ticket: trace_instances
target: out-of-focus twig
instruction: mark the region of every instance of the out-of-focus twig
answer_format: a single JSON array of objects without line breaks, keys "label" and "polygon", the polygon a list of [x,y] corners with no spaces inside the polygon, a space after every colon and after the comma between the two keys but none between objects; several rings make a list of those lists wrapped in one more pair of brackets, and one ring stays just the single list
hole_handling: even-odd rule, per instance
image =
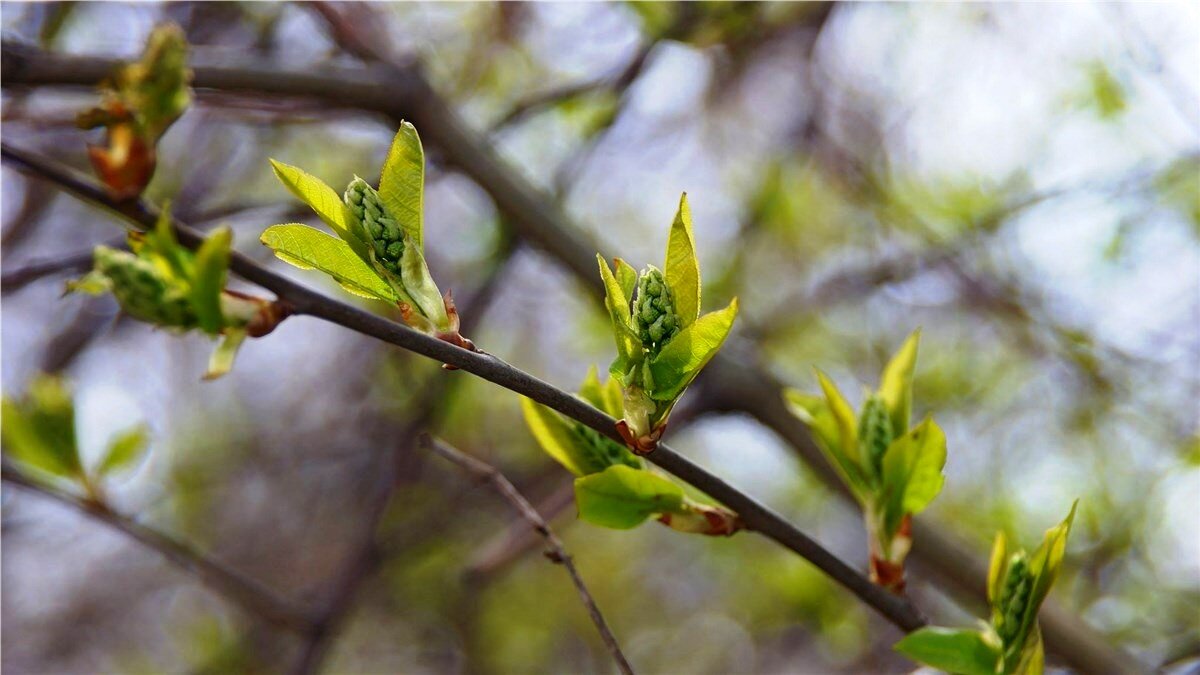
[{"label": "out-of-focus twig", "polygon": [[630,675],[634,672],[587,587],[562,543],[543,518],[502,473],[490,464],[461,452],[440,439],[424,434],[421,438],[422,447],[436,453],[481,480],[486,482],[517,511],[521,518],[544,540],[548,547],[546,555],[551,561],[562,565],[568,572],[580,598],[606,646],[621,672]]},{"label": "out-of-focus twig", "polygon": [[160,553],[171,563],[192,574],[208,587],[269,623],[294,632],[303,633],[311,629],[314,620],[309,613],[276,596],[273,591],[208,557],[186,544],[114,511],[105,504],[74,495],[35,481],[5,461],[2,468],[2,479],[6,483],[43,496],[73,509],[129,537],[144,546]]}]

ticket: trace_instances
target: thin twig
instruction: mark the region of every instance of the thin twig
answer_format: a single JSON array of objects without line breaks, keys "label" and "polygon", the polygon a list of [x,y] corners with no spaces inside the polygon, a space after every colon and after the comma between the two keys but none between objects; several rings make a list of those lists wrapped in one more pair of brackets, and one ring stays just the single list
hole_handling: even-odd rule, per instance
[{"label": "thin twig", "polygon": [[19,470],[5,462],[2,468],[2,481],[43,496],[69,507],[122,533],[146,547],[157,551],[173,564],[190,573],[211,589],[243,607],[247,611],[277,626],[293,632],[304,633],[312,629],[313,619],[308,612],[276,596],[273,591],[208,557],[184,543],[112,510],[106,504],[86,499],[34,481]]},{"label": "thin twig", "polygon": [[[298,314],[316,317],[458,368],[527,397],[580,422],[618,442],[623,442],[616,428],[616,420],[578,398],[504,362],[491,354],[468,351],[316,292],[262,266],[242,254],[233,253],[230,260],[230,269],[245,279],[274,292]],[[893,594],[877,586],[768,507],[661,443],[647,459],[737,512],[748,530],[756,531],[804,557],[903,631],[909,632],[926,625],[926,620],[908,599]],[[140,228],[151,228],[159,217],[157,210],[140,201],[113,202],[94,182],[65,167],[1,143],[3,159],[32,174],[42,176],[86,200],[120,214]],[[202,239],[194,229],[172,220],[178,239],[186,246],[197,247]]]},{"label": "thin twig", "polygon": [[438,438],[423,433],[421,440],[422,447],[434,452],[491,485],[545,541],[550,549],[546,554],[551,561],[561,564],[567,570],[586,609],[621,672],[630,675],[634,672],[570,557],[565,550],[562,543],[536,509],[524,498],[510,481],[495,467],[474,457],[465,454]]}]

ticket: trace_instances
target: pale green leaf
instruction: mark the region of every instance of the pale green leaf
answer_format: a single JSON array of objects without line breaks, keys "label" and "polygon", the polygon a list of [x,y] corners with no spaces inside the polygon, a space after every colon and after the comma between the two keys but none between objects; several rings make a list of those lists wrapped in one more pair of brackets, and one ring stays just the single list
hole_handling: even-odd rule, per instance
[{"label": "pale green leaf", "polygon": [[820,386],[838,427],[842,451],[845,455],[853,460],[856,465],[863,467],[862,458],[858,456],[857,419],[853,410],[833,381],[820,369],[814,369]]},{"label": "pale green leaf", "polygon": [[582,399],[611,417],[619,419],[623,416],[622,389],[614,377],[602,383],[599,378],[598,369],[594,365],[589,368],[588,373],[580,388],[579,394]]},{"label": "pale green leaf", "polygon": [[242,329],[226,328],[217,345],[210,357],[208,368],[202,379],[209,380],[219,378],[231,370],[238,351],[247,336],[246,331]]},{"label": "pale green leaf", "polygon": [[545,452],[576,476],[582,476],[588,473],[588,468],[583,454],[577,446],[580,441],[570,425],[552,410],[525,397],[520,397],[520,403],[527,426]]},{"label": "pale green leaf", "polygon": [[226,282],[232,239],[232,230],[227,226],[222,226],[210,233],[196,251],[192,283],[190,289],[190,301],[199,322],[200,328],[206,333],[217,334],[224,325],[220,299]]},{"label": "pale green leaf", "polygon": [[621,258],[614,258],[616,269],[616,278],[621,288],[626,305],[631,305],[638,280],[638,274],[636,270]]},{"label": "pale green leaf", "polygon": [[387,209],[420,249],[423,245],[423,212],[424,154],[418,134],[414,126],[407,122],[401,122],[401,126],[394,138],[382,170],[378,192]]},{"label": "pale green leaf", "polygon": [[353,234],[351,225],[353,218],[342,199],[334,190],[319,179],[296,167],[271,159],[271,163],[276,176],[295,196],[311,207],[314,211],[338,236],[352,245],[357,242],[361,247],[361,237]]},{"label": "pale green leaf", "polygon": [[1056,579],[1065,554],[1067,541],[1078,504],[1077,500],[1072,504],[1069,514],[1061,523],[1047,530],[1042,543],[1030,556],[1029,569],[1034,581],[1027,609],[1018,635],[1027,634],[1036,621],[1037,613]]},{"label": "pale green leaf", "polygon": [[677,398],[721,347],[730,331],[738,310],[738,302],[735,297],[726,308],[704,315],[676,334],[650,363],[654,386],[650,394],[655,401],[671,401]]},{"label": "pale green leaf", "polygon": [[597,525],[617,529],[629,529],[635,527],[654,514],[677,512],[682,508],[684,497],[683,490],[670,480],[645,470],[637,469],[623,465],[614,465],[601,472],[579,478],[575,482],[575,492],[580,518]]},{"label": "pale green leaf", "polygon": [[697,320],[700,311],[701,291],[699,264],[696,253],[691,215],[685,192],[681,197],[679,207],[669,233],[664,268],[665,278],[674,295],[676,310],[680,317],[681,327],[687,327]]},{"label": "pale green leaf", "polygon": [[0,432],[5,452],[20,462],[35,469],[58,477],[75,478],[82,474],[76,439],[74,406],[70,392],[61,379],[49,376],[39,376],[30,382],[25,396],[18,400],[4,398],[2,403]]},{"label": "pale green leaf", "polygon": [[117,434],[109,443],[97,470],[100,475],[106,475],[129,467],[137,462],[143,455],[148,446],[149,436],[148,429],[143,425],[138,425]]},{"label": "pale green leaf", "polygon": [[1027,638],[1017,658],[1017,664],[1011,672],[1015,675],[1044,675],[1044,647],[1040,629],[1035,622],[1031,633]]},{"label": "pale green leaf", "polygon": [[1000,595],[1002,581],[1006,575],[1009,557],[1006,535],[1002,531],[997,533],[993,546],[990,560],[987,584],[987,595],[989,602],[995,603]]},{"label": "pale green leaf", "polygon": [[449,320],[444,300],[429,271],[420,248],[410,240],[406,244],[400,260],[400,272],[404,288],[423,315],[429,319],[440,330],[449,330]]},{"label": "pale green leaf", "polygon": [[623,370],[641,358],[641,343],[632,327],[631,307],[625,299],[626,295],[621,285],[614,276],[603,256],[597,253],[597,260],[606,292],[605,303],[610,315],[610,320],[613,327],[618,356],[617,362],[622,364],[619,370]]},{"label": "pale green leaf", "polygon": [[261,235],[261,241],[275,252],[279,258],[302,269],[317,269],[333,277],[342,287],[359,296],[393,302],[397,301],[397,295],[390,285],[356,255],[346,242],[315,229],[301,224],[284,224],[270,227]]},{"label": "pale green leaf", "polygon": [[879,392],[887,406],[890,414],[894,436],[899,436],[908,430],[911,416],[912,404],[912,382],[917,356],[920,334],[919,328],[909,336],[884,369]]},{"label": "pale green leaf", "polygon": [[924,627],[907,635],[893,646],[895,650],[915,661],[951,673],[966,675],[995,675],[997,662],[1000,657],[999,650],[987,640],[983,634],[976,630]]},{"label": "pale green leaf", "polygon": [[828,402],[824,397],[789,389],[784,392],[786,403],[790,411],[807,424],[813,432],[817,446],[825,455],[827,460],[860,501],[864,500],[870,491],[870,486],[857,463],[843,451],[840,440],[841,436],[838,424]]},{"label": "pale green leaf", "polygon": [[923,422],[891,443],[883,458],[883,492],[886,518],[885,522],[886,534],[889,539],[895,532],[903,516],[908,513],[916,514],[923,510],[940,492],[944,483],[943,469],[946,458],[946,445],[944,433],[932,419],[926,418]]}]

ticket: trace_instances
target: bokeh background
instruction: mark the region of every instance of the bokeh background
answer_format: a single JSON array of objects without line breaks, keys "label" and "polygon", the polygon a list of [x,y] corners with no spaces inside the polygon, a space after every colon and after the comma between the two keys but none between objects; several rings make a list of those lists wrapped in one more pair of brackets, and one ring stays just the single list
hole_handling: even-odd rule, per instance
[{"label": "bokeh background", "polygon": [[[910,330],[923,326],[915,412],[933,412],[949,437],[946,491],[921,518],[986,556],[993,532],[1004,528],[1031,547],[1078,496],[1082,507],[1054,599],[1146,665],[1180,661],[1200,649],[1200,410],[1200,8],[1195,4],[634,4],[410,3],[338,8],[351,29],[381,35],[396,59],[419,59],[437,90],[519,173],[571,216],[580,236],[639,265],[658,261],[680,191],[689,192],[709,308],[741,298],[735,344],[787,384],[812,389],[817,364],[856,397]],[[889,651],[896,631],[802,560],[751,534],[718,540],[683,535],[652,524],[624,533],[575,522],[567,474],[540,452],[522,423],[515,395],[328,324],[300,317],[244,347],[232,375],[201,383],[210,344],[200,336],[179,337],[118,317],[112,298],[59,297],[72,269],[27,283],[9,283],[27,264],[79,254],[119,234],[119,220],[3,167],[3,391],[17,394],[38,371],[63,372],[75,385],[84,453],[97,453],[112,431],[145,420],[155,433],[149,460],[109,489],[117,505],[298,601],[319,603],[363,536],[370,482],[391,452],[402,458],[401,482],[379,530],[384,556],[332,643],[326,672],[610,673],[613,668],[567,579],[496,497],[401,435],[417,410],[432,409],[426,427],[501,468],[553,521],[634,664],[649,673],[903,672],[913,666]],[[233,606],[154,554],[63,506],[5,487],[3,499],[3,668],[11,673],[286,672],[302,644]],[[268,224],[313,219],[270,175],[268,156],[302,166],[338,187],[353,173],[375,178],[395,122],[328,102],[200,91],[196,103],[164,137],[150,200],[172,200],[181,219],[202,226],[231,223],[238,248],[304,282],[349,300],[322,277],[275,262],[256,239]],[[428,142],[427,251],[436,279],[466,301],[478,345],[561,387],[572,390],[591,363],[606,366],[614,350],[597,298],[558,261],[511,234],[490,196]],[[192,62],[308,70],[360,66],[319,5],[260,3],[2,3],[3,39],[67,53],[135,58],[156,22],[177,21],[193,46]],[[671,445],[777,508],[846,560],[866,566],[861,522],[774,431],[723,403],[715,382],[701,381],[685,400]],[[99,137],[73,127],[74,115],[97,99],[90,89],[3,87],[3,140],[87,171],[85,143]],[[967,625],[978,609],[914,563],[912,595],[939,624]]]}]

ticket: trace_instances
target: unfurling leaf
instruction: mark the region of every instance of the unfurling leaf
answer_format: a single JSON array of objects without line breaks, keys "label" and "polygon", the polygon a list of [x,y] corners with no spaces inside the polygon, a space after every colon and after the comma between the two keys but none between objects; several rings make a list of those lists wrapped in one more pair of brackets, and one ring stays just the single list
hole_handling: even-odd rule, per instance
[{"label": "unfurling leaf", "polygon": [[911,416],[912,404],[912,382],[915,369],[920,336],[919,328],[909,336],[884,369],[879,390],[879,394],[885,402],[890,412],[893,436],[899,436],[907,431]]},{"label": "unfurling leaf", "polygon": [[261,242],[271,248],[278,258],[302,269],[316,269],[329,275],[340,285],[349,292],[362,297],[393,302],[397,300],[396,292],[356,254],[346,242],[313,228],[299,224],[284,224],[270,227],[261,234]]},{"label": "unfurling leaf", "polygon": [[85,129],[104,126],[107,131],[105,145],[89,145],[88,156],[110,195],[117,200],[131,199],[141,194],[153,175],[156,162],[156,145],[163,133],[186,109],[191,100],[189,85],[191,73],[186,65],[187,44],[181,29],[173,24],[157,26],[152,32],[140,60],[125,65],[101,84],[102,100],[99,106],[79,114],[77,125]]},{"label": "unfurling leaf", "polygon": [[424,180],[424,155],[418,133],[411,123],[403,121],[391,145],[381,173],[379,196],[401,227],[418,247],[423,247],[423,202]]},{"label": "unfurling leaf", "polygon": [[349,244],[366,261],[365,239],[358,232],[351,232],[351,223],[353,219],[342,199],[334,190],[322,181],[298,168],[272,159],[270,163],[277,178],[294,195],[310,207],[338,236]]},{"label": "unfurling leaf", "polygon": [[895,644],[895,650],[916,661],[950,673],[966,675],[995,675],[1000,653],[998,646],[989,641],[983,633],[975,630],[925,627],[911,633]]},{"label": "unfurling leaf", "polygon": [[575,492],[580,518],[597,525],[617,529],[630,529],[640,524],[652,515],[677,512],[682,508],[684,494],[681,488],[669,480],[651,472],[622,465],[614,465],[599,473],[578,478],[575,483]]},{"label": "unfurling leaf", "polygon": [[736,297],[725,309],[704,315],[675,335],[650,362],[655,387],[651,391],[651,397],[657,401],[669,401],[677,399],[719,350],[728,336],[738,311],[738,305]]},{"label": "unfurling leaf", "polygon": [[147,448],[149,440],[148,429],[143,425],[139,425],[119,433],[109,442],[104,455],[97,468],[97,472],[101,475],[106,475],[126,469],[139,461]]},{"label": "unfurling leaf", "polygon": [[78,451],[75,428],[75,408],[70,391],[60,377],[40,376],[30,382],[25,396],[19,399],[4,398],[2,404],[2,422],[0,430],[5,453],[27,466],[55,477],[73,479],[80,478],[83,473]]},{"label": "unfurling leaf", "polygon": [[690,208],[685,193],[681,197],[678,210],[669,233],[664,268],[666,282],[674,292],[676,309],[682,328],[691,325],[699,316],[701,305],[701,288],[699,266],[695,246]]}]

